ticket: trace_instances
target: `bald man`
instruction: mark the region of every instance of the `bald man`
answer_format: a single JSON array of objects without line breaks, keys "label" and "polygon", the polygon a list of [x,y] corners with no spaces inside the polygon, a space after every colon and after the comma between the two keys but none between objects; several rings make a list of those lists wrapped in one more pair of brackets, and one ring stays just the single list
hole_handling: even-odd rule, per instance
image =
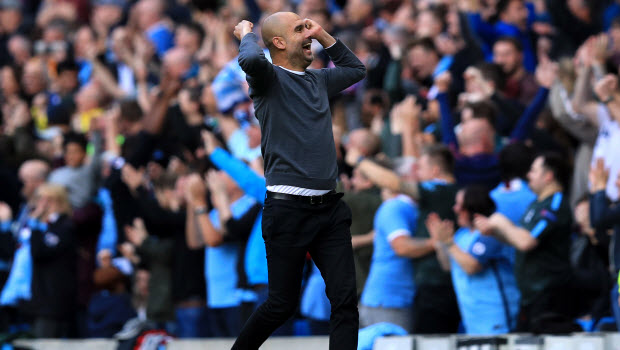
[{"label": "bald man", "polygon": [[37,188],[45,182],[50,170],[49,164],[41,160],[29,160],[24,162],[19,169],[18,174],[19,179],[23,184],[21,192],[28,205],[32,200]]},{"label": "bald man", "polygon": [[[341,199],[342,193],[335,193],[337,175],[336,152],[333,138],[329,99],[365,77],[365,67],[343,43],[335,39],[313,20],[300,18],[296,13],[278,12],[266,18],[262,26],[262,38],[271,55],[273,64],[266,59],[261,48],[257,43],[258,37],[252,32],[253,24],[244,20],[236,26],[234,33],[241,40],[239,64],[246,73],[257,117],[262,130],[261,143],[267,188],[262,227],[266,247],[269,278],[269,297],[249,319],[232,349],[257,349],[282,324],[293,315],[297,307],[306,253],[310,253],[326,282],[326,291],[331,304],[330,335],[330,349],[357,349],[358,317],[355,272],[350,233],[351,211]],[[335,64],[335,68],[315,70],[306,68],[314,61],[311,46],[313,38],[322,45]]]},{"label": "bald man", "polygon": [[[2,218],[2,227],[1,231],[10,230],[11,239],[7,243],[6,237],[3,237],[3,244],[15,244],[15,249],[13,255],[12,264],[6,282],[0,292],[0,308],[9,307],[17,307],[22,300],[29,300],[31,297],[31,275],[24,271],[30,271],[32,262],[30,251],[30,231],[29,226],[30,212],[34,207],[35,195],[38,188],[44,184],[49,173],[50,169],[46,162],[39,160],[28,160],[21,165],[18,172],[18,176],[23,185],[21,189],[21,193],[25,201],[18,212],[13,215],[9,212],[8,217]],[[2,322],[12,322],[16,320],[3,319]],[[10,227],[5,227],[8,223],[10,223]]]}]

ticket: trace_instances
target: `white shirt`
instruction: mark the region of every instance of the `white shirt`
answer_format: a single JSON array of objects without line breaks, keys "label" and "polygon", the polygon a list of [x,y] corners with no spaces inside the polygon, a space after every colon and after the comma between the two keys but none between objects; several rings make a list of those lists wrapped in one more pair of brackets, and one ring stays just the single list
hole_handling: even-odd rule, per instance
[{"label": "white shirt", "polygon": [[325,194],[331,191],[329,190],[319,190],[303,188],[293,186],[281,185],[274,185],[272,186],[267,186],[267,190],[271,192],[275,192],[294,195],[303,196],[317,196]]},{"label": "white shirt", "polygon": [[609,171],[609,177],[606,188],[606,193],[610,200],[615,201],[619,198],[618,188],[615,184],[616,179],[620,170],[620,125],[617,121],[613,120],[609,112],[604,104],[600,104],[598,113],[599,131],[597,139],[593,150],[592,165],[596,164],[597,159],[602,158],[606,167]]}]

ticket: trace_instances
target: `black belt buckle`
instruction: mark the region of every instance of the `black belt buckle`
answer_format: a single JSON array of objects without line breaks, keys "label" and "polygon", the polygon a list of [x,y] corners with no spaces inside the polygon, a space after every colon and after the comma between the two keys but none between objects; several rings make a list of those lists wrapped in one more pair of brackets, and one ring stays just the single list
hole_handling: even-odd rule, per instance
[{"label": "black belt buckle", "polygon": [[[318,196],[310,196],[310,204],[313,205],[323,204],[323,201],[324,195],[320,195]],[[319,201],[316,201],[317,200]]]}]

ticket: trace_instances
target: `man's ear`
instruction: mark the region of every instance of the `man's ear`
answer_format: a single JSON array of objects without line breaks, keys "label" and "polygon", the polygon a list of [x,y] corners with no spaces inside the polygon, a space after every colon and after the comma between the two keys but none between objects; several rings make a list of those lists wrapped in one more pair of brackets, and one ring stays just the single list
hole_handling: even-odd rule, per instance
[{"label": "man's ear", "polygon": [[282,50],[286,49],[286,43],[283,37],[274,37],[272,40],[273,45],[277,48]]},{"label": "man's ear", "polygon": [[550,183],[554,180],[554,175],[552,171],[548,170],[547,170],[544,175],[545,182]]}]

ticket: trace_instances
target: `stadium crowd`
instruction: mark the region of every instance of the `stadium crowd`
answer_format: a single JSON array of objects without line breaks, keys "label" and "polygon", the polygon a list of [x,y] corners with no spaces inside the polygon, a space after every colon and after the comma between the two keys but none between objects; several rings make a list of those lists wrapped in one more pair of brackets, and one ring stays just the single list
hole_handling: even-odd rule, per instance
[{"label": "stadium crowd", "polygon": [[[620,263],[620,115],[620,0],[239,0],[219,1],[157,0],[0,0],[0,333],[32,332],[36,337],[133,337],[140,328],[160,329],[176,337],[235,337],[249,314],[268,297],[267,259],[262,234],[262,211],[266,192],[260,144],[261,132],[237,57],[239,45],[232,28],[243,19],[252,20],[259,35],[261,18],[278,11],[292,11],[312,19],[351,48],[367,67],[367,77],[330,101],[340,178],[338,187],[352,211],[351,233],[356,265],[361,328],[389,322],[392,332],[494,334],[511,332],[560,333],[620,328],[618,274]],[[276,334],[328,333],[330,309],[322,277],[308,255],[300,308],[289,312],[291,318]],[[313,69],[329,68],[332,62],[315,41]]]}]

